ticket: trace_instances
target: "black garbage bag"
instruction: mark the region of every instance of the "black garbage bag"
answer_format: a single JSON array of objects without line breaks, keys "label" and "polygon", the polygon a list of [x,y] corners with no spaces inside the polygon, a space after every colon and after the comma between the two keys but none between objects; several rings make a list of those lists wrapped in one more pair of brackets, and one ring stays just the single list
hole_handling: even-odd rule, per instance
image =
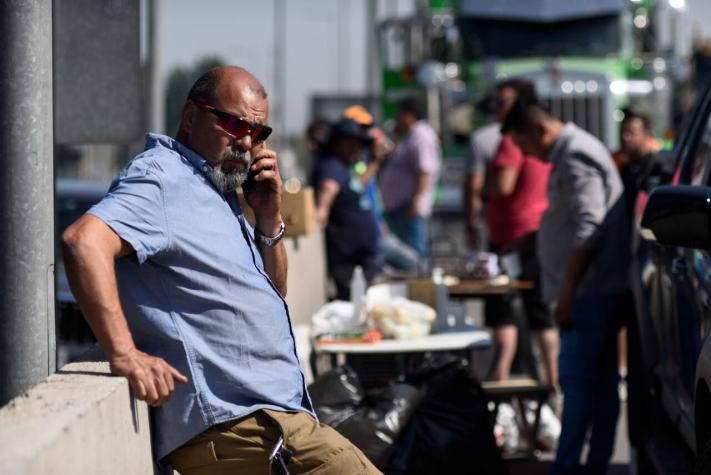
[{"label": "black garbage bag", "polygon": [[434,473],[495,475],[508,473],[496,445],[493,430],[493,419],[488,410],[486,396],[478,382],[470,373],[468,366],[463,362],[454,364],[450,361],[438,372],[429,372],[425,385],[428,390],[393,449],[394,453],[385,472],[390,475],[401,474],[430,474]]},{"label": "black garbage bag", "polygon": [[403,383],[396,383],[384,388],[368,392],[363,406],[358,409],[355,413],[334,427],[340,433],[361,449],[373,464],[380,468],[386,467],[392,453],[393,446],[421,400],[423,392],[416,387]]},{"label": "black garbage bag", "polygon": [[322,375],[309,386],[308,390],[315,410],[319,418],[320,422],[335,427],[353,415],[362,403],[365,395],[362,387],[355,372],[347,366],[339,366]]}]

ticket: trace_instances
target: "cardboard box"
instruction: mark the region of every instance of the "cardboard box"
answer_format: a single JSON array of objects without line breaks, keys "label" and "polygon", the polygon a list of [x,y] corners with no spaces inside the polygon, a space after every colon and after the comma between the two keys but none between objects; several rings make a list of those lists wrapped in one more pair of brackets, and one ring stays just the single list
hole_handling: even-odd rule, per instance
[{"label": "cardboard box", "polygon": [[407,280],[407,293],[408,299],[426,304],[436,310],[437,310],[437,287],[431,279],[427,278],[418,278],[416,279],[411,279]]},{"label": "cardboard box", "polygon": [[[282,195],[282,204],[281,213],[286,227],[285,234],[286,237],[296,237],[314,233],[317,229],[317,225],[315,219],[315,206],[313,189],[310,187],[305,187],[296,192],[288,192],[285,190]],[[246,203],[241,188],[237,192],[239,200],[247,220],[250,224],[254,225],[255,220],[254,215],[251,209]]]},{"label": "cardboard box", "polygon": [[408,279],[407,284],[408,299],[420,302],[430,306],[436,311],[436,320],[432,326],[432,333],[443,331],[449,328],[450,324],[448,320],[450,311],[449,304],[448,288],[445,284],[432,282],[432,279],[422,278],[417,279]]}]

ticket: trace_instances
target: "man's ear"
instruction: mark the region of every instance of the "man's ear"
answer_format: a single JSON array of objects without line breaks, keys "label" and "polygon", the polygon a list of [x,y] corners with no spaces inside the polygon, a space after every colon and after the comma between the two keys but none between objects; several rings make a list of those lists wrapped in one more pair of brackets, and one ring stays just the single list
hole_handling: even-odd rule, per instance
[{"label": "man's ear", "polygon": [[533,126],[533,135],[537,144],[547,145],[548,133],[548,129],[543,121],[537,121]]},{"label": "man's ear", "polygon": [[190,134],[192,131],[196,120],[196,116],[198,109],[191,101],[187,101],[184,106],[182,110],[180,126],[180,132],[187,134]]}]

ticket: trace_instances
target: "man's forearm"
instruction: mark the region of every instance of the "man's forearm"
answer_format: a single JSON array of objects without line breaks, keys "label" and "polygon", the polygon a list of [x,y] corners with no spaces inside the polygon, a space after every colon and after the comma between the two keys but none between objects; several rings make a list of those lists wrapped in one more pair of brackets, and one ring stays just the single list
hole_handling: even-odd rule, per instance
[{"label": "man's forearm", "polygon": [[431,179],[431,175],[427,173],[422,172],[419,174],[418,181],[416,191],[416,195],[420,196],[420,195],[424,194],[428,187]]},{"label": "man's forearm", "polygon": [[487,197],[496,199],[501,198],[505,198],[512,195],[515,189],[517,180],[518,178],[519,170],[515,168],[507,166],[503,167],[497,167],[492,177],[487,177],[487,188],[486,193]]},{"label": "man's forearm", "polygon": [[114,356],[123,355],[135,349],[135,344],[121,307],[117,287],[113,255],[106,248],[100,237],[92,236],[81,236],[77,233],[65,235],[64,243],[64,263],[69,284],[83,314],[109,360]]},{"label": "man's forearm", "polygon": [[464,203],[467,222],[466,221],[467,228],[471,228],[475,226],[480,215],[483,205],[481,195],[484,183],[484,176],[480,173],[474,173],[467,176],[464,191]]},{"label": "man's forearm", "polygon": [[[285,298],[287,291],[287,281],[288,261],[283,240],[270,247],[258,242],[258,247],[264,264],[264,268],[266,273],[272,281],[281,295]],[[262,234],[269,237],[275,236],[279,231],[281,219],[277,221],[271,220],[267,223],[266,221],[257,221],[255,228]]]},{"label": "man's forearm", "polygon": [[424,172],[420,172],[414,197],[413,198],[413,205],[419,213],[420,207],[419,203],[428,188],[431,178],[429,174]]},{"label": "man's forearm", "polygon": [[85,215],[63,232],[64,263],[70,286],[84,315],[107,357],[112,373],[126,377],[135,396],[155,406],[160,406],[169,398],[175,387],[175,383],[187,383],[189,379],[161,358],[149,355],[137,349],[120,304],[115,273],[115,259],[135,252],[130,244],[122,239],[100,220],[90,215]]}]

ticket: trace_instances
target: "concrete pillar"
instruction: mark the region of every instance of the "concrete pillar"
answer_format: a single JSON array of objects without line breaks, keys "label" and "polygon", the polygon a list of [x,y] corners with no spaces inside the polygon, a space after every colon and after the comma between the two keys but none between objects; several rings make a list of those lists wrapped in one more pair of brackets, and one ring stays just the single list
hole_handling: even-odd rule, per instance
[{"label": "concrete pillar", "polygon": [[0,405],[44,379],[55,367],[53,195],[53,135],[52,0],[0,0],[0,114]]}]

